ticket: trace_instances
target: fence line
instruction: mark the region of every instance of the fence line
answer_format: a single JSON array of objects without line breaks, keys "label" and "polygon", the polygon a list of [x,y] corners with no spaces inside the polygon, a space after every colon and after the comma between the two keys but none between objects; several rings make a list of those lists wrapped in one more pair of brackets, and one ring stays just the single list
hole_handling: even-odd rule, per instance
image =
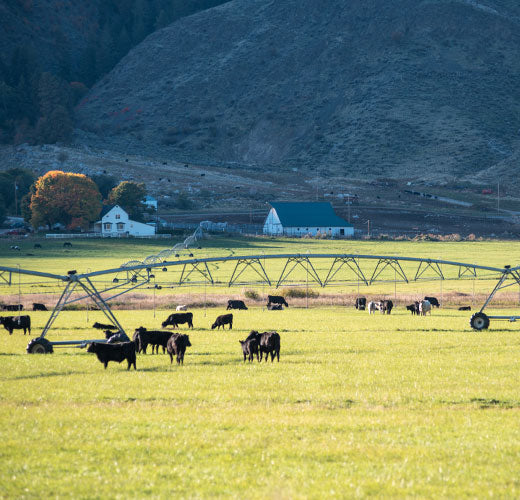
[{"label": "fence line", "polygon": [[45,235],[46,239],[67,239],[90,238],[127,238],[150,239],[169,239],[173,236],[170,234],[162,234],[146,235],[136,236],[124,234],[105,235],[101,233],[73,233],[69,234],[59,233],[48,233]]}]

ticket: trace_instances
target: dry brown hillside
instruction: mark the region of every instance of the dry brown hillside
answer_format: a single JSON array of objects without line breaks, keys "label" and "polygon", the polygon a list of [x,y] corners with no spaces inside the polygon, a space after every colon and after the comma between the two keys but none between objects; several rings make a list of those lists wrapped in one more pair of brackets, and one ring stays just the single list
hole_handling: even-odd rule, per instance
[{"label": "dry brown hillside", "polygon": [[77,109],[78,140],[99,147],[199,163],[264,169],[319,168],[322,175],[415,177],[435,172],[434,180],[472,175],[498,164],[509,166],[520,131],[520,7],[517,2],[502,0],[428,0],[349,0],[288,0],[269,2],[262,0],[237,0],[179,21],[149,36],[97,84]]}]

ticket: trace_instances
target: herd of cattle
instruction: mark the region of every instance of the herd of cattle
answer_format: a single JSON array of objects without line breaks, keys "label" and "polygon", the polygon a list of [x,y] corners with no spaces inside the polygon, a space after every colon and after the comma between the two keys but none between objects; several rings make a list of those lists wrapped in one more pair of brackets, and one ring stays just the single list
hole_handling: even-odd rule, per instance
[{"label": "herd of cattle", "polygon": [[[148,330],[142,326],[136,329],[132,341],[112,324],[104,324],[95,322],[93,328],[105,330],[106,342],[90,342],[87,352],[96,354],[97,358],[107,367],[109,361],[121,362],[127,359],[129,371],[132,365],[136,368],[136,353],[146,354],[149,345],[152,349],[152,353],[158,353],[161,346],[163,354],[168,353],[172,364],[174,356],[178,364],[183,364],[186,348],[192,345],[188,335],[167,331]],[[240,341],[244,361],[252,362],[255,356],[260,363],[264,356],[266,362],[270,354],[273,363],[275,356],[279,362],[280,350],[280,335],[274,331],[260,333],[253,330],[246,339]],[[368,310],[369,315],[378,311],[382,314],[390,314],[394,306],[392,300],[369,301],[364,297],[358,297],[355,302],[355,308],[359,310]],[[31,335],[31,319],[29,315],[0,316],[0,323],[11,335],[15,329],[24,329],[24,336],[28,330]],[[428,296],[405,307],[414,315],[426,315],[432,308],[441,306],[437,298]],[[169,326],[176,328],[184,324],[193,329],[193,312],[177,312],[169,315],[162,323],[163,329]],[[212,330],[227,327],[233,329],[233,313],[227,313],[217,317],[211,326]],[[283,306],[289,306],[284,297],[268,295],[268,310],[282,310]],[[248,308],[242,300],[228,300],[227,309],[247,310]],[[23,304],[7,305],[0,304],[0,309],[8,311],[23,311]],[[45,304],[33,303],[33,311],[47,311]],[[186,311],[187,305],[178,305],[176,311]],[[471,306],[461,306],[458,310],[471,310]]]}]

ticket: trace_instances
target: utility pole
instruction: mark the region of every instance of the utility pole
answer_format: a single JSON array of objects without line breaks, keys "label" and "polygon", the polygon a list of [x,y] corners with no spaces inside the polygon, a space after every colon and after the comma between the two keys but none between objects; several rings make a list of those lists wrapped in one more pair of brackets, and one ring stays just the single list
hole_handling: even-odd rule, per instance
[{"label": "utility pole", "polygon": [[350,194],[348,194],[347,197],[348,213],[348,222],[350,223],[351,216],[350,201]]},{"label": "utility pole", "polygon": [[14,188],[15,206],[15,216],[19,215],[18,214],[18,206],[17,195],[18,187],[17,182],[15,179]]},{"label": "utility pole", "polygon": [[368,227],[368,239],[370,239],[370,220],[367,221]]},{"label": "utility pole", "polygon": [[498,180],[497,193],[497,212],[500,212],[500,183]]}]

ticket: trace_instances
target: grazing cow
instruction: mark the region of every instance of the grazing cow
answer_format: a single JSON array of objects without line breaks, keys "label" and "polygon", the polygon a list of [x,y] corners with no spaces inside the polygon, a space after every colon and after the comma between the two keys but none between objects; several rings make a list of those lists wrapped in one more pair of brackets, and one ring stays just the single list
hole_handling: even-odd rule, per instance
[{"label": "grazing cow", "polygon": [[433,306],[439,308],[440,306],[438,299],[434,297],[424,297],[424,300],[428,301]]},{"label": "grazing cow", "polygon": [[24,306],[21,304],[13,304],[11,305],[4,305],[2,306],[3,310],[8,311],[18,311],[23,310]]},{"label": "grazing cow", "polygon": [[35,250],[36,248],[40,248],[41,249],[42,248],[41,244],[37,243],[35,243],[34,246]]},{"label": "grazing cow", "polygon": [[146,354],[147,346],[152,345],[152,354],[154,354],[154,350],[158,355],[160,345],[163,349],[164,354],[166,350],[168,341],[172,334],[172,332],[166,331],[150,331],[141,326],[135,330],[134,338],[134,342],[136,342],[137,351]]},{"label": "grazing cow", "polygon": [[365,297],[357,297],[355,303],[355,308],[358,310],[365,310],[367,301]]},{"label": "grazing cow", "polygon": [[72,243],[68,242],[64,242],[63,245],[63,247],[70,247],[68,248],[72,247]]},{"label": "grazing cow", "polygon": [[33,303],[33,311],[46,311],[48,310],[44,304],[38,303]]},{"label": "grazing cow", "polygon": [[21,250],[19,246],[17,245],[14,245],[10,246],[10,249],[14,250],[19,251]]},{"label": "grazing cow", "polygon": [[233,314],[224,314],[226,315],[221,315],[217,317],[214,323],[212,324],[211,329],[219,328],[222,326],[223,329],[225,329],[225,325],[229,323],[229,329],[232,329],[233,319]]},{"label": "grazing cow", "polygon": [[282,304],[270,304],[272,305],[268,305],[267,308],[269,310],[283,310],[283,308]]},{"label": "grazing cow", "polygon": [[235,309],[242,310],[246,310],[248,309],[245,304],[242,300],[228,300],[227,306],[226,310]]},{"label": "grazing cow", "polygon": [[128,362],[128,371],[133,364],[135,371],[136,369],[136,352],[134,342],[127,342],[111,344],[92,342],[86,351],[90,353],[95,353],[99,361],[104,364],[104,368],[107,369],[108,362],[113,361],[120,363],[126,359]]},{"label": "grazing cow", "polygon": [[415,301],[414,304],[407,305],[406,308],[407,310],[411,311],[411,314],[414,315],[419,314],[419,302]]},{"label": "grazing cow", "polygon": [[186,349],[192,345],[189,339],[189,336],[185,334],[172,334],[169,339],[167,343],[167,351],[170,356],[171,363],[172,365],[174,355],[176,356],[177,364],[183,364],[184,357]]},{"label": "grazing cow", "polygon": [[187,305],[179,305],[177,306],[176,307],[176,311],[187,311]]},{"label": "grazing cow", "polygon": [[370,301],[367,306],[367,307],[369,314],[375,313],[377,311],[381,311],[382,306],[381,303],[382,302]]},{"label": "grazing cow", "polygon": [[12,316],[0,317],[0,322],[9,333],[11,336],[14,329],[24,329],[24,336],[27,331],[31,334],[31,320],[29,315],[25,315],[23,316]]},{"label": "grazing cow", "polygon": [[419,315],[425,316],[427,312],[429,312],[431,316],[431,311],[432,307],[430,302],[426,300],[423,300],[419,302]]},{"label": "grazing cow", "polygon": [[471,306],[462,306],[457,309],[460,311],[471,311]]},{"label": "grazing cow", "polygon": [[245,362],[247,357],[249,360],[249,362],[253,362],[255,354],[259,362],[259,338],[254,338],[250,338],[243,341],[239,341],[241,345],[243,353],[244,361]]},{"label": "grazing cow", "polygon": [[384,314],[391,314],[391,312],[394,306],[392,300],[383,300],[381,303],[381,313]]},{"label": "grazing cow", "polygon": [[117,329],[117,327],[113,325],[109,324],[103,324],[96,322],[93,324],[93,328],[97,329],[101,329],[105,330],[110,329]]},{"label": "grazing cow", "polygon": [[268,302],[267,306],[271,305],[272,303],[277,304],[286,305],[284,306],[289,307],[289,304],[288,304],[283,296],[274,296],[268,295]]},{"label": "grazing cow", "polygon": [[188,327],[193,328],[193,313],[189,312],[185,313],[174,313],[168,316],[168,318],[162,323],[162,327],[164,328],[169,325],[173,326],[175,329],[180,324],[188,323]]}]

